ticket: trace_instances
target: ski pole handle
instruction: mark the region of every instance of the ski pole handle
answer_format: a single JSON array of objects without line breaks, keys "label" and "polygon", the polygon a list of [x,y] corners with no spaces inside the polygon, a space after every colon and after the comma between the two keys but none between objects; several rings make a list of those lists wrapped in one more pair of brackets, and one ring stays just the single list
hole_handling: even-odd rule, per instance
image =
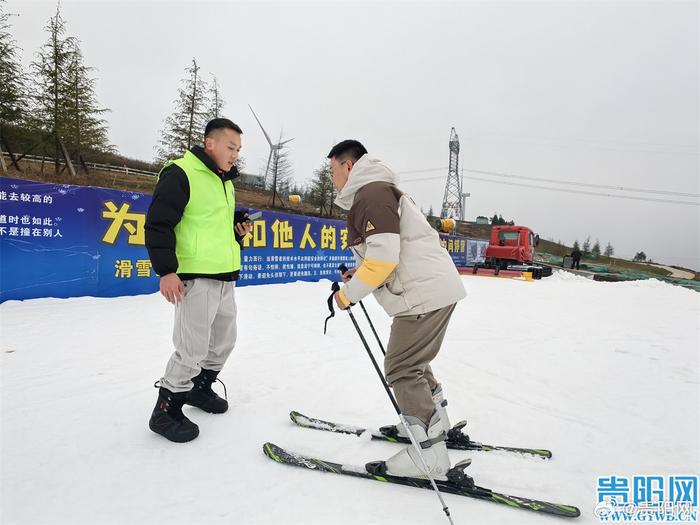
[{"label": "ski pole handle", "polygon": [[[345,274],[349,271],[349,269],[346,265],[341,263],[338,267],[338,269],[341,273],[341,278],[344,278]],[[350,276],[350,280],[352,277],[353,276]]]}]

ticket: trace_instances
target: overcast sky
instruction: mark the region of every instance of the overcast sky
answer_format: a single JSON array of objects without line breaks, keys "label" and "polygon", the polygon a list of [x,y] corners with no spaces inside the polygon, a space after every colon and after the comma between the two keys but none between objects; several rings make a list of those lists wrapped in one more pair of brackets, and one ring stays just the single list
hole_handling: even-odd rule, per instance
[{"label": "overcast sky", "polygon": [[[97,68],[99,103],[109,108],[110,139],[123,155],[151,161],[164,118],[172,111],[178,85],[193,56],[205,72],[217,75],[226,101],[225,114],[242,127],[247,171],[257,173],[267,160],[268,147],[246,104],[252,105],[270,135],[291,138],[290,155],[298,182],[306,181],[336,141],[354,137],[398,171],[435,170],[402,174],[401,185],[426,211],[431,205],[439,211],[444,193],[450,129],[455,126],[461,141],[460,166],[469,169],[588,184],[700,194],[699,144],[699,73],[700,55],[698,2],[568,2],[207,2],[65,1],[61,3],[69,34],[80,38],[86,63]],[[617,255],[628,257],[641,250],[656,260],[700,269],[700,198],[684,196],[610,190],[464,172],[467,177],[541,187],[536,188],[465,179],[468,219],[497,212],[535,230],[543,237],[570,243],[589,237],[614,245]],[[55,2],[9,0],[6,9],[21,16],[12,18],[14,34],[27,65],[46,38],[43,27],[56,8]],[[688,205],[549,191],[543,187],[695,203]]]}]

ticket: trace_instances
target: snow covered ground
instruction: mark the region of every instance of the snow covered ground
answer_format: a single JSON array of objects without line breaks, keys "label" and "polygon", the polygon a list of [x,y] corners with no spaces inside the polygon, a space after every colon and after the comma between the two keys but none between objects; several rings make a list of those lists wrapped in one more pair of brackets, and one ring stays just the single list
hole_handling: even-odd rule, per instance
[{"label": "snow covered ground", "polygon": [[[152,383],[160,376],[171,351],[172,308],[158,295],[104,299],[45,299],[1,304],[2,421],[0,523],[122,524],[447,523],[433,492],[302,470],[276,464],[261,453],[264,441],[331,460],[359,464],[390,456],[397,445],[295,427],[287,417],[290,410],[351,424],[377,426],[394,422],[393,411],[346,314],[329,321],[329,336],[322,336],[329,282],[239,288],[238,293],[240,338],[223,374],[232,408],[225,415],[209,415],[190,407],[185,411],[201,428],[200,438],[188,444],[173,444],[147,430],[147,421],[157,395]],[[469,297],[458,306],[441,353],[433,368],[445,386],[453,422],[467,417],[471,438],[491,444],[548,448],[555,454],[551,462],[492,453],[451,451],[453,461],[472,455],[471,475],[481,484],[509,493],[580,506],[582,514],[577,523],[595,523],[596,476],[651,474],[697,474],[700,470],[700,293],[654,281],[604,283],[562,273],[537,283],[465,276]],[[446,498],[456,524],[555,523],[558,519],[447,494]],[[366,303],[382,336],[387,337],[390,322],[372,298]]]}]

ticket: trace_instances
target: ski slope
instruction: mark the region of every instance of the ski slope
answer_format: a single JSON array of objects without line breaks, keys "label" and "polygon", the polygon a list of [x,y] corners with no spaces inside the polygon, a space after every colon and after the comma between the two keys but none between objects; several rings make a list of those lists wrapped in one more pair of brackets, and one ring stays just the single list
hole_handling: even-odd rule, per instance
[{"label": "ski slope", "polygon": [[[392,408],[347,316],[341,312],[329,322],[329,335],[322,336],[329,285],[328,281],[237,288],[240,339],[220,378],[227,384],[230,409],[225,415],[210,415],[188,406],[185,413],[200,426],[200,438],[186,444],[173,444],[148,430],[147,422],[157,395],[152,383],[160,377],[171,351],[172,307],[159,295],[116,298],[44,299],[0,304],[2,395],[0,521],[4,524],[56,523],[67,524],[270,524],[447,523],[434,493],[287,467],[265,458],[260,447],[267,440],[294,451],[342,463],[363,464],[396,453],[397,445],[296,427],[287,416],[293,408],[309,416],[362,426],[378,426],[395,422]],[[507,493],[579,506],[582,514],[575,523],[597,523],[594,513],[597,476],[651,474],[697,474],[700,470],[700,293],[654,281],[601,283],[561,272],[538,282],[463,276],[469,296],[457,306],[443,349],[432,367],[444,386],[453,423],[466,418],[472,439],[495,445],[549,448],[555,456],[549,461],[497,453],[449,451],[453,461],[472,456],[471,474],[478,484]],[[558,519],[446,494],[456,524],[555,523]],[[372,298],[365,303],[385,341],[391,323]]]}]

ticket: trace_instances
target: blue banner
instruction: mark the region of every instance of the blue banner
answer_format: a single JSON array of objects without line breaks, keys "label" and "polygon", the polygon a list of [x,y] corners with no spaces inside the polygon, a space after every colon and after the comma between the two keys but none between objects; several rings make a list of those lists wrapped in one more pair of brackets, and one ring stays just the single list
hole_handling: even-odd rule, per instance
[{"label": "blue banner", "polygon": [[239,283],[243,285],[293,282],[297,280],[314,281],[324,278],[335,280],[339,278],[338,267],[341,263],[351,267],[355,265],[354,257],[347,246],[347,228],[344,221],[326,219],[283,213],[263,211],[262,218],[253,222],[251,235],[246,238],[243,243],[241,277]]},{"label": "blue banner", "polygon": [[441,245],[447,250],[456,266],[458,267],[466,265],[466,238],[455,236],[441,233],[440,235]]},{"label": "blue banner", "polygon": [[[152,268],[145,245],[145,219],[152,195],[117,190],[0,178],[0,302],[43,297],[63,298],[81,296],[111,297],[151,293],[159,289],[158,278]],[[240,286],[338,278],[337,268],[341,263],[354,267],[354,259],[347,247],[347,229],[344,221],[265,211],[262,217],[252,224],[252,234],[243,243]],[[469,261],[471,240],[455,236],[441,235],[442,244],[450,253],[457,266],[466,266]]]},{"label": "blue banner", "polygon": [[[159,289],[158,277],[152,269],[145,245],[144,221],[152,197],[146,194],[90,187],[44,183],[0,177],[0,301],[48,297],[66,298],[85,295],[107,297],[153,293]],[[239,285],[278,283],[300,280],[316,281],[322,278],[338,279],[338,264],[354,265],[354,260],[346,245],[347,231],[343,221],[264,211],[262,218],[253,224],[253,235],[246,239],[242,253],[242,270]]]},{"label": "blue banner", "polygon": [[[0,284],[0,301],[41,297],[68,297],[88,295],[108,297],[153,292],[159,288],[144,246],[143,220],[150,200],[147,195],[96,188],[33,182],[24,180],[0,178],[0,255],[2,259],[2,276]],[[127,253],[134,256],[133,274],[138,275],[138,279],[121,279],[118,274],[127,270],[114,267]]]}]

